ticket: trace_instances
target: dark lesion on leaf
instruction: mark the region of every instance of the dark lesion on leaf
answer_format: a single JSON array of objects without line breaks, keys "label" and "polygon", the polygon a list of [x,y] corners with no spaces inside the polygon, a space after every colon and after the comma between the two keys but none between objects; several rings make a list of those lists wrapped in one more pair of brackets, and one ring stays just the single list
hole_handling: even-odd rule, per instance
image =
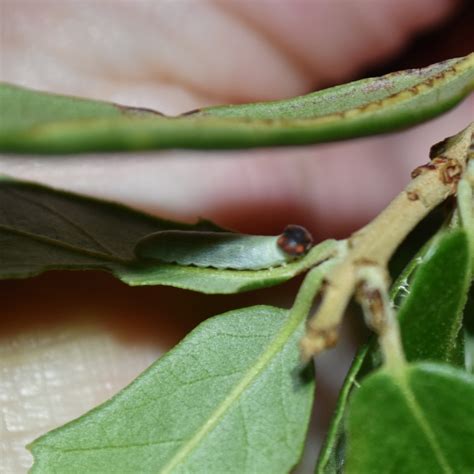
[{"label": "dark lesion on leaf", "polygon": [[136,117],[140,118],[150,116],[158,116],[165,117],[165,114],[158,111],[150,108],[125,106],[117,104],[114,104],[117,109],[123,114],[127,116]]},{"label": "dark lesion on leaf", "polygon": [[181,117],[192,115],[196,114],[202,111],[202,109],[200,108],[195,108],[197,109],[192,109],[188,111],[184,112],[178,115]]}]

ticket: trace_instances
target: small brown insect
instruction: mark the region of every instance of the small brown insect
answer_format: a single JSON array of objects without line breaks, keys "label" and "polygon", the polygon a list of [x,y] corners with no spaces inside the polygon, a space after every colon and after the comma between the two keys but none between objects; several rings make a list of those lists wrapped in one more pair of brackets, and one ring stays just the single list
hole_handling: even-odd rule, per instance
[{"label": "small brown insect", "polygon": [[277,243],[280,249],[289,255],[297,257],[304,255],[309,251],[313,244],[313,239],[308,230],[301,226],[297,225],[288,225],[283,232],[278,238]]}]

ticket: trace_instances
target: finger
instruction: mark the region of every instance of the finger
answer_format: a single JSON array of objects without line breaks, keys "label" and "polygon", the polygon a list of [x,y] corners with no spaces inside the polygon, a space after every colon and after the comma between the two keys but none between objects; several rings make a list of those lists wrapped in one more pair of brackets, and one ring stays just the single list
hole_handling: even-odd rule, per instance
[{"label": "finger", "polygon": [[345,80],[355,71],[396,51],[417,31],[443,18],[456,3],[452,0],[383,1],[335,2],[298,0],[294,2],[253,2],[247,1],[193,2],[191,9],[188,2],[116,1],[112,9],[109,2],[44,0],[40,2],[10,0],[2,3],[2,79],[44,89],[157,108],[172,113],[217,102],[254,101],[294,96],[331,82]]},{"label": "finger", "polygon": [[[170,2],[150,9],[150,2],[135,2],[111,9],[98,2],[65,3],[55,2],[19,2],[6,2],[9,21],[2,23],[2,79],[44,89],[154,107],[172,113],[216,102],[253,100],[297,95],[323,82],[347,75],[390,49],[365,23],[352,10],[338,28],[326,28],[326,36],[316,37],[313,32],[338,21],[323,11],[318,29],[309,20],[307,27],[296,28],[294,44],[277,34],[283,19],[292,15],[279,5],[274,27],[259,28],[258,15],[207,4],[190,13]],[[361,141],[306,150],[257,151],[225,154],[171,153],[151,155],[92,157],[60,161],[34,158],[2,157],[0,171],[130,203],[166,215],[187,219],[203,214],[242,230],[252,218],[254,229],[272,226],[277,218],[290,219],[298,215],[318,228],[330,222],[346,222],[356,214],[361,222],[392,192],[393,177],[402,181],[400,164],[416,146],[424,149],[415,158],[425,157],[427,136],[445,136],[448,128],[465,119],[460,116],[430,132],[392,141]],[[88,306],[91,290],[70,296],[56,306],[42,297],[30,298],[37,287],[22,287],[14,300],[23,299],[38,303],[25,310],[33,318],[51,314],[59,332],[36,333],[9,339],[2,347],[14,356],[3,359],[7,368],[2,421],[8,432],[7,455],[0,458],[11,459],[12,472],[20,472],[30,461],[23,442],[85,411],[123,386],[153,358],[156,346],[143,358],[148,348],[141,342],[137,354],[133,345],[111,336],[110,330],[97,330],[110,317],[111,327],[120,308],[113,301],[134,301],[138,288],[120,300],[121,289],[109,290],[89,274],[93,292],[103,290],[103,304],[96,299]],[[405,19],[405,35],[440,16],[452,2],[429,2],[429,11]],[[59,322],[75,316],[80,319],[96,314],[93,334],[66,331],[66,337]],[[298,26],[311,12],[297,6],[293,22]],[[124,312],[132,321],[152,310],[141,308]],[[162,316],[166,311],[155,307],[161,296],[154,293],[147,303]],[[81,283],[68,281],[64,292],[78,293]],[[45,287],[54,289],[60,283],[51,279]],[[351,35],[344,36],[344,24],[352,26]],[[41,314],[34,311],[41,303],[45,305]],[[329,55],[323,51],[334,44]],[[370,155],[373,161],[361,163]]]}]

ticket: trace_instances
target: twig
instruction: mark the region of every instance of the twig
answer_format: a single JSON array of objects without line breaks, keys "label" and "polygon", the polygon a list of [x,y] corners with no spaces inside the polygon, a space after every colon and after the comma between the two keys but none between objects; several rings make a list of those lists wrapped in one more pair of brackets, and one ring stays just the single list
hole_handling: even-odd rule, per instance
[{"label": "twig", "polygon": [[[427,214],[448,197],[456,193],[457,185],[466,167],[471,143],[474,132],[474,122],[457,135],[447,139],[433,147],[434,155],[429,163],[415,169],[412,173],[412,181],[373,221],[349,237],[347,255],[326,277],[321,304],[315,315],[309,320],[306,333],[301,342],[302,355],[305,360],[336,343],[342,318],[347,305],[356,287],[368,283],[363,268],[372,267],[384,275],[389,260],[396,249],[409,233]],[[388,288],[388,277],[384,286]]]}]

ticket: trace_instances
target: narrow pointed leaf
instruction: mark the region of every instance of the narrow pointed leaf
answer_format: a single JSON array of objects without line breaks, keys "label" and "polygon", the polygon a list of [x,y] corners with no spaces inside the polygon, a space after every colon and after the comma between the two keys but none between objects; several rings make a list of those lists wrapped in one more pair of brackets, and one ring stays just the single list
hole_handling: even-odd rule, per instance
[{"label": "narrow pointed leaf", "polygon": [[350,403],[348,421],[348,450],[345,470],[346,474],[374,474],[384,472],[402,472],[406,474],[428,473],[432,474],[469,473],[474,472],[474,452],[473,448],[474,432],[474,377],[458,369],[448,366],[425,363],[407,366],[398,373],[392,373],[382,370],[368,377],[354,395]]},{"label": "narrow pointed leaf", "polygon": [[317,464],[315,470],[315,474],[339,474],[344,472],[346,441],[345,425],[349,398],[353,390],[358,386],[363,370],[364,363],[367,363],[366,355],[369,349],[369,345],[365,345],[357,354],[347,374],[342,387],[339,393],[338,401],[333,415],[329,429],[320,452]]},{"label": "narrow pointed leaf", "polygon": [[309,273],[291,311],[265,306],[246,308],[211,318],[190,333],[180,344],[159,360],[114,398],[80,418],[36,440],[30,447],[35,459],[32,473],[68,472],[141,473],[225,472],[242,474],[259,472],[286,473],[297,463],[302,451],[313,400],[314,384],[313,374],[301,365],[298,343],[304,331],[304,322],[324,273],[319,267]]},{"label": "narrow pointed leaf", "polygon": [[[464,366],[463,335],[461,329],[464,307],[470,282],[469,247],[467,236],[463,229],[441,230],[409,264],[392,288],[392,299],[399,311],[399,318],[404,350],[409,361],[430,360],[455,364],[460,366]],[[344,426],[347,415],[347,405],[351,395],[357,390],[364,376],[372,371],[380,365],[381,359],[375,339],[359,351],[346,377],[326,440],[321,452],[315,472],[321,474],[342,472],[345,461],[345,433]]]},{"label": "narrow pointed leaf", "polygon": [[[108,270],[129,285],[166,285],[208,293],[234,293],[279,284],[312,267],[334,247],[335,241],[327,241],[313,248],[307,255],[288,264],[261,270],[233,270],[197,267],[138,260],[134,252],[136,243],[149,234],[166,230],[221,231],[219,227],[207,221],[200,221],[194,226],[160,219],[117,204],[52,189],[45,186],[3,178],[0,183],[0,279],[29,277],[48,270],[57,269],[81,270],[88,269]],[[242,252],[250,252],[254,240],[234,234],[241,239]]]},{"label": "narrow pointed leaf", "polygon": [[420,69],[414,69],[362,80],[316,92],[305,96],[280,101],[208,108],[175,117],[167,117],[151,110],[131,108],[95,101],[45,94],[6,84],[0,86],[0,151],[38,153],[73,153],[97,151],[121,151],[172,148],[220,149],[318,143],[386,132],[423,122],[453,107],[474,89],[474,54],[462,58],[452,59]]}]

